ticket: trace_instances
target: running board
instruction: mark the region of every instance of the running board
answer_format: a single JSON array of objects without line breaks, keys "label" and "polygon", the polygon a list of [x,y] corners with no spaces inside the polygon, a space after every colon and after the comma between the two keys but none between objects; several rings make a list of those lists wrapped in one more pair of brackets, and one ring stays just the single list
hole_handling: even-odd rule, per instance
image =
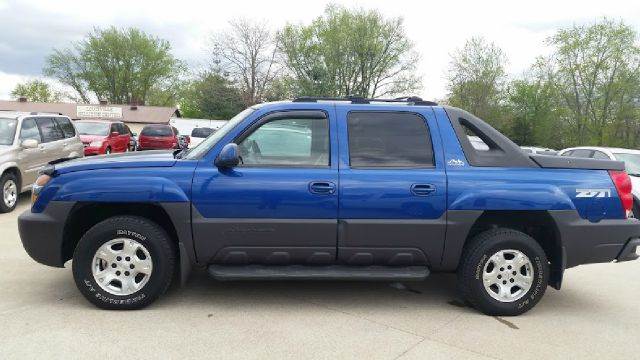
[{"label": "running board", "polygon": [[218,280],[226,281],[235,280],[343,280],[366,281],[420,281],[426,279],[430,273],[426,266],[393,267],[385,266],[346,266],[342,265],[320,266],[314,266],[292,265],[286,266],[242,265],[238,266],[228,265],[209,265],[208,270],[209,275]]}]

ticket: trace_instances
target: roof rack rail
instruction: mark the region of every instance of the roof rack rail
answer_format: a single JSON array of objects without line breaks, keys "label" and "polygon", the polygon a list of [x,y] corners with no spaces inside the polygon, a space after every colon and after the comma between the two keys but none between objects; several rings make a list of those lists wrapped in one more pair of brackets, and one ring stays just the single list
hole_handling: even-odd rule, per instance
[{"label": "roof rack rail", "polygon": [[426,101],[419,97],[415,96],[400,97],[392,99],[368,98],[354,96],[340,97],[324,97],[302,96],[294,99],[293,102],[307,102],[330,101],[349,101],[353,104],[366,104],[378,102],[387,103],[406,103],[414,105],[427,106],[436,106],[439,105],[435,102],[430,101]]}]

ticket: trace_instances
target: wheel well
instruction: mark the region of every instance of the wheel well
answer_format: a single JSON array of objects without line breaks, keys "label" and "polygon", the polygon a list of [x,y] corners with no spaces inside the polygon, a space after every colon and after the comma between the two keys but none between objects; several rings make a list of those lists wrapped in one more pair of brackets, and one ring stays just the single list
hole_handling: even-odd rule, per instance
[{"label": "wheel well", "polygon": [[17,167],[13,166],[3,170],[5,171],[1,174],[0,175],[4,175],[6,173],[11,173],[15,175],[18,182],[17,187],[18,185],[18,191],[21,192],[22,183],[22,179],[20,171]]},{"label": "wheel well", "polygon": [[513,229],[524,233],[530,236],[538,242],[543,249],[551,265],[550,285],[559,290],[562,281],[563,263],[563,255],[561,238],[560,233],[554,221],[547,211],[485,211],[476,221],[472,226],[466,240],[465,244],[476,235],[487,230],[501,227]]},{"label": "wheel well", "polygon": [[76,246],[83,234],[96,224],[113,216],[130,215],[143,217],[149,219],[163,228],[167,233],[177,244],[178,240],[178,236],[172,220],[162,207],[156,204],[122,203],[80,203],[75,205],[71,211],[64,228],[62,253],[64,262],[72,258]]}]

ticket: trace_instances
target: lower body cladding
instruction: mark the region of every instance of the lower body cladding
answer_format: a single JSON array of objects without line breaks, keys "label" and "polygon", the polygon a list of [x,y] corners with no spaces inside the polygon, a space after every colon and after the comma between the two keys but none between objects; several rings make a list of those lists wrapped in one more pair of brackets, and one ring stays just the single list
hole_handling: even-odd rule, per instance
[{"label": "lower body cladding", "polygon": [[[448,211],[442,218],[431,220],[375,220],[359,219],[338,221],[333,219],[308,220],[304,219],[210,219],[202,217],[189,203],[158,203],[171,219],[178,239],[179,258],[182,280],[186,280],[192,265],[227,265],[332,266],[339,265],[345,268],[327,268],[327,273],[347,275],[346,268],[387,267],[410,272],[408,278],[419,278],[423,267],[433,271],[456,271],[468,234],[484,212],[480,211]],[[566,268],[589,263],[633,260],[637,258],[636,249],[640,244],[640,220],[605,220],[595,223],[583,219],[574,211],[544,211],[552,220],[561,261],[554,270],[562,271]],[[19,231],[25,249],[34,260],[50,266],[63,267],[73,250],[73,241],[65,241],[65,225],[74,208],[81,204],[53,201],[40,213],[24,212],[19,218]],[[371,268],[371,274],[380,274],[379,269]],[[411,272],[415,267],[421,268],[419,272]]]}]

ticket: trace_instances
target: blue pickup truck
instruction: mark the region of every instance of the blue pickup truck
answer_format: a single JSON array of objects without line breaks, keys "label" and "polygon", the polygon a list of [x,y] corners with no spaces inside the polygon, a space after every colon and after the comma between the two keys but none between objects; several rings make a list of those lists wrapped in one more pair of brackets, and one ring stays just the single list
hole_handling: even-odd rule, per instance
[{"label": "blue pickup truck", "polygon": [[466,302],[488,315],[518,315],[532,308],[541,299],[548,285],[560,290],[564,269],[590,263],[636,260],[640,237],[640,221],[633,219],[631,185],[622,162],[525,154],[515,143],[469,112],[412,97],[392,100],[353,98],[307,98],[256,105],[236,115],[225,126],[191,150],[113,155],[76,160],[47,167],[34,185],[32,208],[19,216],[19,231],[25,249],[35,261],[60,268],[71,258],[74,279],[81,293],[93,304],[106,309],[138,309],[150,304],[169,288],[172,281],[184,283],[193,267],[205,268],[217,280],[318,280],[421,281],[432,272],[457,272],[460,293]]}]

